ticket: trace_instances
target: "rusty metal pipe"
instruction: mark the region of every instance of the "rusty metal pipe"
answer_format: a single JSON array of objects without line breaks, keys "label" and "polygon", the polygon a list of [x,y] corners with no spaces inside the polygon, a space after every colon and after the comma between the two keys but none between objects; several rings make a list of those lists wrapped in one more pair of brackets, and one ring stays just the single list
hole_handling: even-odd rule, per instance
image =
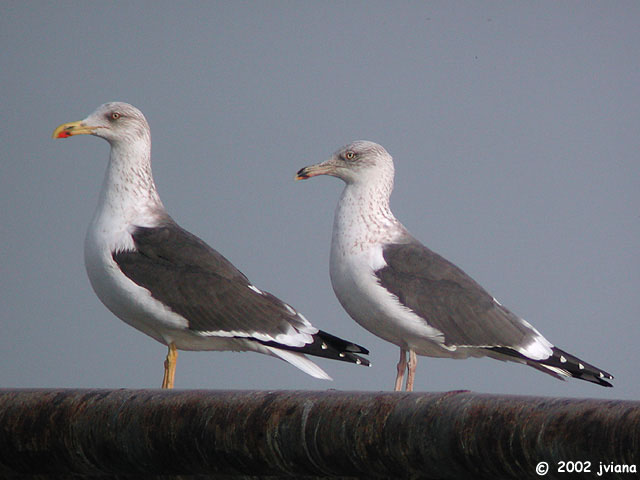
[{"label": "rusty metal pipe", "polygon": [[[389,477],[450,479],[459,478],[539,478],[535,467],[544,460],[551,467],[545,478],[568,478],[556,472],[561,461],[590,462],[593,479],[601,466],[625,465],[640,468],[640,402],[484,395],[467,392],[429,393],[316,392],[304,391],[170,391],[148,390],[0,390],[0,475],[182,475],[327,476],[371,478]],[[634,478],[627,472],[605,478]]]}]

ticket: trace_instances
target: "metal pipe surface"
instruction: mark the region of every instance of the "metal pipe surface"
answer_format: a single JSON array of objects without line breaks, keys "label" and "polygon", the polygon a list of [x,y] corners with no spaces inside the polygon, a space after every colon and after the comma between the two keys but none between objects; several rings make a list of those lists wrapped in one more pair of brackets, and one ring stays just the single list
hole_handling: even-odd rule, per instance
[{"label": "metal pipe surface", "polygon": [[[568,474],[589,466],[590,473],[583,478],[638,478],[627,470],[640,467],[640,402],[536,397],[494,396],[463,391],[440,393],[391,393],[324,391],[184,391],[136,390],[0,390],[0,476],[25,475],[131,476],[178,475],[198,475],[383,478],[388,477],[437,479],[568,478]],[[627,471],[597,476],[601,468],[619,469],[626,465]],[[547,462],[549,469],[544,477],[535,473],[541,462]]]}]

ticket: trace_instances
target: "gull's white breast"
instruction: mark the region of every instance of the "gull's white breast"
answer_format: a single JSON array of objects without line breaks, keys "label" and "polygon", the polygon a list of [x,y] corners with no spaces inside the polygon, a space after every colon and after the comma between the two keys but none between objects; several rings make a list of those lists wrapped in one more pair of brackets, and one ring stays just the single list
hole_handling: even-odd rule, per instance
[{"label": "gull's white breast", "polygon": [[375,272],[387,265],[383,256],[383,246],[385,242],[390,242],[404,233],[403,228],[387,209],[376,216],[369,214],[363,215],[363,211],[360,207],[362,202],[348,187],[343,193],[335,215],[330,258],[330,273],[333,289],[343,307],[355,321],[372,333],[403,348],[410,347],[425,355],[436,356],[467,356],[462,352],[454,352],[444,347],[444,336],[440,331],[428,325],[427,321],[399,302],[398,298],[380,285]]}]

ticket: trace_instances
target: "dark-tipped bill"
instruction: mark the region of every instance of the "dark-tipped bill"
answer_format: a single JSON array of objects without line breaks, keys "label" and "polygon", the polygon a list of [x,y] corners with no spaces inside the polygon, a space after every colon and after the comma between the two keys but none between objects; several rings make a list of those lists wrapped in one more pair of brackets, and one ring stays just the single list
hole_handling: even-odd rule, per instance
[{"label": "dark-tipped bill", "polygon": [[303,168],[298,171],[295,177],[295,180],[302,180],[310,178],[319,175],[333,175],[333,170],[332,166],[327,164],[327,161],[319,164],[308,166]]}]

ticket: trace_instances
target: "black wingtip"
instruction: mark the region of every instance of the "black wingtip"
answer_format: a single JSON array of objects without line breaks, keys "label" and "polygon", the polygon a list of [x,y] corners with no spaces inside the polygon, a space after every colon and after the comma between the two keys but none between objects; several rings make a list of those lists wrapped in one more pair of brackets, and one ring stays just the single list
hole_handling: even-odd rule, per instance
[{"label": "black wingtip", "polygon": [[524,363],[559,379],[564,380],[564,377],[570,377],[590,382],[605,387],[613,387],[612,383],[606,381],[615,379],[612,375],[556,347],[552,348],[553,354],[549,358],[541,360],[534,360],[527,357],[512,348],[504,347],[492,347],[487,349],[499,353],[505,356],[513,357]]},{"label": "black wingtip", "polygon": [[320,329],[317,335],[325,341],[329,343],[337,349],[342,350],[346,352],[359,353],[367,355],[369,354],[369,350],[359,345],[342,339],[338,337],[321,330]]},{"label": "black wingtip", "polygon": [[[314,343],[307,347],[313,348],[313,351],[303,352],[313,355],[319,356],[336,360],[349,362],[365,366],[370,366],[370,361],[356,354],[369,355],[369,350],[357,344],[345,340],[321,330],[314,336]],[[316,350],[319,345],[320,351]]]},{"label": "black wingtip", "polygon": [[606,387],[614,387],[611,383],[606,380],[614,380],[612,375],[556,347],[553,347],[553,356],[541,362],[541,364],[563,369],[568,372],[570,376]]},{"label": "black wingtip", "polygon": [[357,364],[357,365],[370,366],[370,361],[357,354],[365,355],[369,354],[369,350],[357,344],[347,341],[323,331],[320,331],[313,336],[314,342],[300,347],[294,347],[274,342],[258,341],[263,344],[286,350],[294,351],[314,356]]}]

